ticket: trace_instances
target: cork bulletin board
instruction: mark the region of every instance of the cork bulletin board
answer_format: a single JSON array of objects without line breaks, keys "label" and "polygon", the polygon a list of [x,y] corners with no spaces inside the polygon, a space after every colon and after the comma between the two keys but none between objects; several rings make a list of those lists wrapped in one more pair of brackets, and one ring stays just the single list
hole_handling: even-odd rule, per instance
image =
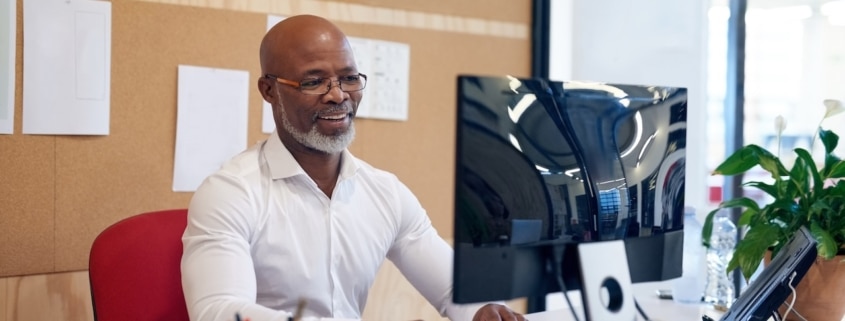
[{"label": "cork bulletin board", "polygon": [[[177,66],[183,64],[249,71],[251,80],[259,77],[258,47],[266,27],[266,13],[286,15],[305,13],[318,14],[333,20],[349,35],[410,44],[409,121],[357,119],[357,137],[351,148],[352,153],[377,167],[393,172],[416,193],[441,235],[451,240],[455,106],[455,75],[474,74],[528,76],[530,72],[530,2],[505,0],[437,1],[394,1],[386,0],[333,2],[308,0],[294,1],[183,1],[112,0],[111,133],[107,136],[22,135],[22,0],[18,0],[15,111],[15,134],[0,136],[0,277],[87,269],[88,254],[92,241],[102,230],[121,219],[147,211],[187,207],[191,194],[171,191],[176,128]],[[252,88],[249,97],[248,146],[265,138],[261,130],[261,96]],[[44,84],[39,90],[48,96],[51,87],[62,84]]]}]

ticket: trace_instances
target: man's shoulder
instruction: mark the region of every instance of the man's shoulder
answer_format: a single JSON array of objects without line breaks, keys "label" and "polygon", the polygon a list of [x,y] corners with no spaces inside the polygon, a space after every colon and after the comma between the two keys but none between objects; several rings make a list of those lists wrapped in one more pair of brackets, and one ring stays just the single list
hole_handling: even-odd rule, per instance
[{"label": "man's shoulder", "polygon": [[235,155],[223,163],[218,170],[211,175],[223,175],[241,177],[245,178],[257,174],[261,172],[260,168],[261,166],[259,159],[260,159],[260,148],[262,144],[259,143]]},{"label": "man's shoulder", "polygon": [[394,183],[399,182],[398,177],[393,173],[383,169],[378,168],[365,161],[350,154],[349,154],[357,167],[357,172],[364,177],[370,179],[383,182],[389,182]]},{"label": "man's shoulder", "polygon": [[413,194],[408,186],[395,174],[386,170],[378,168],[360,159],[354,159],[358,166],[355,176],[357,181],[366,185],[385,196],[390,195],[390,198],[396,197],[403,200],[410,199],[407,197],[413,197]]}]

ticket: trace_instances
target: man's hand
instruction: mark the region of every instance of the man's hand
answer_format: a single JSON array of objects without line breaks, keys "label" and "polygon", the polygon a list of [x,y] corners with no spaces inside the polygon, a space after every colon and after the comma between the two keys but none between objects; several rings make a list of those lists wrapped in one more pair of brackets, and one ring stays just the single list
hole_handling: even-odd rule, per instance
[{"label": "man's hand", "polygon": [[520,314],[513,311],[506,306],[499,304],[487,304],[478,310],[474,316],[473,321],[526,321],[523,315]]}]

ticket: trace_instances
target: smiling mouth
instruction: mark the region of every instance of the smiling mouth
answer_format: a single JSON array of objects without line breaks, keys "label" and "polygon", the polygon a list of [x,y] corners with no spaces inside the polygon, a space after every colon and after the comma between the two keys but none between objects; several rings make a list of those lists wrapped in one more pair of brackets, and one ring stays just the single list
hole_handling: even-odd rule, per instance
[{"label": "smiling mouth", "polygon": [[340,114],[318,115],[317,119],[336,121],[343,120],[347,118],[349,114],[347,113],[342,113]]}]

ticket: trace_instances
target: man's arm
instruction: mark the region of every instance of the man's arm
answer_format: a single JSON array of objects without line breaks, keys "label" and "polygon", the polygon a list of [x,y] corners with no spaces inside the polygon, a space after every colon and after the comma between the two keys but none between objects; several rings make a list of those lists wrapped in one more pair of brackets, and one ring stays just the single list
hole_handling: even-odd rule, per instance
[{"label": "man's arm", "polygon": [[400,211],[400,233],[394,245],[388,253],[388,257],[409,281],[437,310],[441,315],[446,316],[453,321],[512,320],[524,320],[521,315],[516,315],[502,303],[456,304],[452,302],[452,270],[454,253],[452,247],[437,234],[424,210],[415,197],[406,186],[400,184],[398,189],[401,206]]},{"label": "man's arm", "polygon": [[269,320],[287,321],[288,313],[274,310],[256,304],[256,279],[250,251],[249,241],[254,223],[244,212],[251,209],[247,193],[237,178],[215,174],[195,192],[189,207],[188,224],[183,236],[182,285],[190,317],[192,321],[234,320],[236,314],[254,321]]}]

